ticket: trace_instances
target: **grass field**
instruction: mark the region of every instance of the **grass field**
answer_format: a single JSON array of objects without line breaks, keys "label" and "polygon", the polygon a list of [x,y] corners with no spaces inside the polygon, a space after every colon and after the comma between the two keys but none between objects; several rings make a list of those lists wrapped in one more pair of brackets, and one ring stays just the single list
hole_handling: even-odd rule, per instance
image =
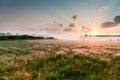
[{"label": "grass field", "polygon": [[46,41],[4,41],[0,42],[0,80],[120,80],[120,43],[99,42],[75,42],[55,41],[50,41],[44,40]]},{"label": "grass field", "polygon": [[26,42],[22,41],[0,41],[0,47],[5,48],[9,48],[13,47],[20,48],[28,48],[28,44]]}]

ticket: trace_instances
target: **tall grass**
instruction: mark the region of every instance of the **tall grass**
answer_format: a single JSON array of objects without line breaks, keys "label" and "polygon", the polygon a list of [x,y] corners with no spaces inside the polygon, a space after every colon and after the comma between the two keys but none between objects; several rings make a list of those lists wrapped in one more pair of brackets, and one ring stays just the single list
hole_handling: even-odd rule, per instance
[{"label": "tall grass", "polygon": [[[1,47],[0,50],[0,80],[120,80],[120,57],[118,56],[114,57],[112,52],[115,52],[115,55],[118,51],[119,53],[119,47],[118,45],[117,49],[111,49],[113,47],[106,45],[101,47],[101,45],[96,47],[95,47],[92,45],[86,45],[74,46],[63,44],[65,45],[49,44],[41,44],[31,43],[27,48],[9,47]],[[87,53],[90,55],[85,55]],[[106,49],[107,47],[107,51]],[[109,52],[110,49],[110,53]],[[59,51],[59,55],[58,53]]]}]

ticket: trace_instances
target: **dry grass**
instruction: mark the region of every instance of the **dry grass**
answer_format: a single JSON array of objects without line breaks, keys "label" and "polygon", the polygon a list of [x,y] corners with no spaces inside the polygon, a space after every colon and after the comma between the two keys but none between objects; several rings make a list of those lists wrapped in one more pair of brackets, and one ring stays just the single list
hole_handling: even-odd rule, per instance
[{"label": "dry grass", "polygon": [[[56,60],[60,57],[54,58],[54,56],[59,55],[61,55],[62,56],[60,61],[65,58],[69,60],[69,57],[71,60],[71,56],[81,55],[93,57],[91,58],[97,58],[104,61],[110,62],[112,58],[117,57],[115,58],[119,58],[120,56],[120,43],[101,42],[59,42],[61,41],[55,42],[55,43],[51,41],[52,42],[33,42],[29,41],[26,43],[30,45],[29,46],[28,49],[22,50],[24,49],[19,49],[15,47],[16,48],[10,48],[10,50],[16,51],[15,52],[15,53],[11,53],[11,51],[9,55],[9,50],[8,48],[0,48],[1,51],[7,51],[8,49],[8,53],[6,55],[5,53],[0,55],[0,72],[4,72],[2,73],[0,73],[0,80],[20,80],[43,80],[46,78],[44,77],[53,76],[57,76],[58,73],[51,73],[49,76],[46,71],[49,71],[49,68],[51,68],[55,67],[56,64],[55,63],[51,63],[51,61],[48,61],[49,59],[56,62]],[[18,55],[17,53],[19,52],[22,54]],[[51,57],[48,57],[52,55],[55,55]],[[37,69],[42,71],[36,71]],[[45,64],[49,66],[47,66],[43,65]],[[39,60],[39,64],[37,63]],[[47,80],[51,80],[53,79],[49,79]],[[109,73],[112,74],[113,72]],[[115,80],[117,79],[112,78]],[[36,66],[35,68],[33,67]],[[47,75],[42,75],[45,74]],[[23,51],[20,51],[21,50]],[[77,64],[77,61],[76,62]],[[40,66],[37,66],[38,65]],[[39,69],[40,68],[42,69]]]}]

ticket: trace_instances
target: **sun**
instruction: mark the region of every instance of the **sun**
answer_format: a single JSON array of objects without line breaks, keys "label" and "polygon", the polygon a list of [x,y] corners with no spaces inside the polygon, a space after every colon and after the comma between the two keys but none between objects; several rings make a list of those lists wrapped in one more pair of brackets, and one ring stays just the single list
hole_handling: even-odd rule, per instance
[{"label": "sun", "polygon": [[92,31],[91,33],[90,31],[90,35],[97,35],[99,33],[95,31]]}]

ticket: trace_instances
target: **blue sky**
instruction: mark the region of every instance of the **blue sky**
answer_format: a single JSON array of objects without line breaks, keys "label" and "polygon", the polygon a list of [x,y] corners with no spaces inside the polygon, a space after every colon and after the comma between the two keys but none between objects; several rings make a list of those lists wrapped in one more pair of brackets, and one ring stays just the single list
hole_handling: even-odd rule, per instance
[{"label": "blue sky", "polygon": [[[72,36],[78,36],[81,34],[90,33],[88,32],[93,31],[99,28],[101,26],[97,26],[107,21],[114,21],[114,17],[120,15],[120,0],[0,0],[0,32],[22,33],[31,34],[41,34],[57,36],[57,33],[59,37],[60,36],[64,35],[69,36],[68,34],[75,34]],[[100,33],[108,32],[109,34],[109,29],[101,29]],[[76,25],[72,27],[72,28],[68,25],[72,24]],[[76,20],[75,21],[72,19],[75,15]],[[85,27],[86,30],[81,30]],[[119,32],[117,26],[117,33]],[[116,30],[112,29],[114,30],[114,33],[116,33]],[[61,24],[62,24],[62,26],[58,26]]]}]

